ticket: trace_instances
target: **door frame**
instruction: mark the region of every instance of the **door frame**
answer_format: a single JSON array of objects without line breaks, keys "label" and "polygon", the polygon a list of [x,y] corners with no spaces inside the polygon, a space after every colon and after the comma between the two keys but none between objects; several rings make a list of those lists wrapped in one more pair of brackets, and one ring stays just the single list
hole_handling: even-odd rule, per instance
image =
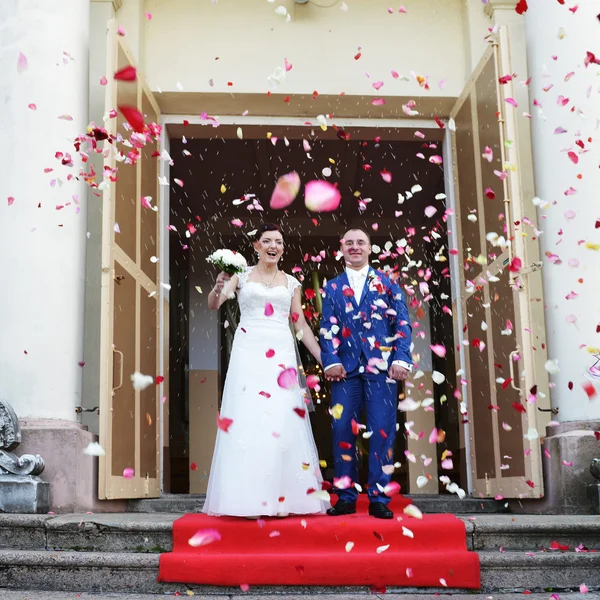
[{"label": "door frame", "polygon": [[[439,131],[439,126],[434,119],[396,119],[336,118],[331,120],[337,126],[343,128],[353,128],[370,129],[376,132],[384,128],[412,131],[420,130]],[[307,117],[281,117],[224,115],[217,118],[221,125],[241,127],[248,126],[260,126],[265,128],[283,126],[307,128]],[[212,128],[212,124],[195,115],[168,114],[161,114],[161,125],[163,129],[161,144],[161,151],[169,151],[170,141],[166,125],[183,125],[184,119],[191,125],[202,125]],[[440,143],[444,161],[444,181],[447,206],[454,207],[453,181],[452,177],[450,137],[444,129],[443,139]],[[464,436],[464,455],[468,493],[472,494],[471,457],[469,439],[469,424],[465,422],[459,430],[461,437]],[[161,231],[165,231],[169,223],[169,198],[170,186],[160,186],[160,207]],[[161,282],[169,281],[168,273],[170,265],[168,249],[168,236],[161,236],[161,251],[162,261]],[[449,262],[451,277],[458,276],[458,257],[451,256]],[[164,488],[164,439],[161,439],[160,449],[161,455],[161,492]],[[164,343],[169,344],[164,335],[163,315],[160,338],[161,346],[161,361],[165,351]],[[169,164],[161,159],[160,175],[169,178]],[[161,286],[161,299],[168,302],[169,292]],[[228,131],[226,135],[218,136],[227,139],[237,139],[235,132]],[[460,304],[455,314],[461,324],[463,319]],[[163,425],[165,422],[164,405],[161,401],[160,409]],[[165,429],[164,425],[160,432],[163,436]],[[462,345],[459,352],[464,353]],[[447,246],[450,247],[450,236]],[[449,224],[453,223],[454,215]],[[457,289],[460,295],[460,285]],[[319,127],[315,122],[314,127]]]}]

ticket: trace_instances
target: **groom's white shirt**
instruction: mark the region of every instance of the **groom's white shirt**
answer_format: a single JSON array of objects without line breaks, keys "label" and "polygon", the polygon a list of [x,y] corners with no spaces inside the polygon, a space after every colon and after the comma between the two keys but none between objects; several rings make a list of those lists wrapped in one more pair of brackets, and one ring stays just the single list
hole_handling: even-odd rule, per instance
[{"label": "groom's white shirt", "polygon": [[[362,298],[362,294],[367,276],[370,268],[370,264],[366,264],[362,269],[358,270],[347,268],[345,269],[351,288],[352,288],[357,305],[360,304]],[[392,361],[392,365],[398,365],[408,370],[409,372],[412,371],[412,365],[400,360]],[[341,365],[343,363],[334,363],[325,368],[324,372],[331,368]]]}]

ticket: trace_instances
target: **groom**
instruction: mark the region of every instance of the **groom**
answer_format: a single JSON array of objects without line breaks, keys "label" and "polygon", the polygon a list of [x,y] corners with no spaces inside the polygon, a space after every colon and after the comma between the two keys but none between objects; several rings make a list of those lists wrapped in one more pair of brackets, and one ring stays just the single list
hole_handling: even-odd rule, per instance
[{"label": "groom", "polygon": [[364,409],[366,406],[366,432],[370,434],[368,493],[370,503],[369,514],[377,518],[392,519],[393,513],[387,506],[391,499],[383,490],[390,482],[396,433],[397,395],[397,381],[406,380],[412,368],[411,351],[411,329],[407,308],[399,285],[369,266],[371,247],[369,234],[360,229],[349,229],[341,241],[341,249],[346,265],[346,271],[327,283],[324,290],[320,337],[325,378],[331,382],[332,406],[341,405],[343,410],[333,422],[334,462],[338,502],[327,511],[331,517],[356,513],[358,472],[356,452],[356,438]]}]

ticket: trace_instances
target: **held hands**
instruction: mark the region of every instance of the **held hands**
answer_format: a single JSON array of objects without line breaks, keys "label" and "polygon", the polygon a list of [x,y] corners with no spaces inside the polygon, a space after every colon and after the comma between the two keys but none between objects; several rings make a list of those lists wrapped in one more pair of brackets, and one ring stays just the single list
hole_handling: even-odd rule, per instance
[{"label": "held hands", "polygon": [[399,365],[392,365],[389,370],[389,377],[396,381],[403,381],[407,380],[409,373],[407,369]]},{"label": "held hands", "polygon": [[346,378],[346,371],[342,365],[338,365],[326,370],[324,374],[325,378],[329,381],[333,381],[338,382]]},{"label": "held hands", "polygon": [[217,295],[220,295],[222,291],[225,284],[231,279],[230,275],[224,272],[220,272],[217,278],[215,285],[213,289]]}]

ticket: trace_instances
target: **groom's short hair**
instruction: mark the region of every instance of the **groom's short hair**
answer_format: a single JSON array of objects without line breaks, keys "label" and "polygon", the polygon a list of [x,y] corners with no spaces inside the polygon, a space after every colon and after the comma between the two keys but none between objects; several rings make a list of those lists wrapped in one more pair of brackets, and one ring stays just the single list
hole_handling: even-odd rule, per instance
[{"label": "groom's short hair", "polygon": [[371,241],[371,237],[368,231],[361,227],[349,227],[351,228],[347,229],[342,238],[342,241],[350,231],[359,231],[365,234],[370,245]]}]

